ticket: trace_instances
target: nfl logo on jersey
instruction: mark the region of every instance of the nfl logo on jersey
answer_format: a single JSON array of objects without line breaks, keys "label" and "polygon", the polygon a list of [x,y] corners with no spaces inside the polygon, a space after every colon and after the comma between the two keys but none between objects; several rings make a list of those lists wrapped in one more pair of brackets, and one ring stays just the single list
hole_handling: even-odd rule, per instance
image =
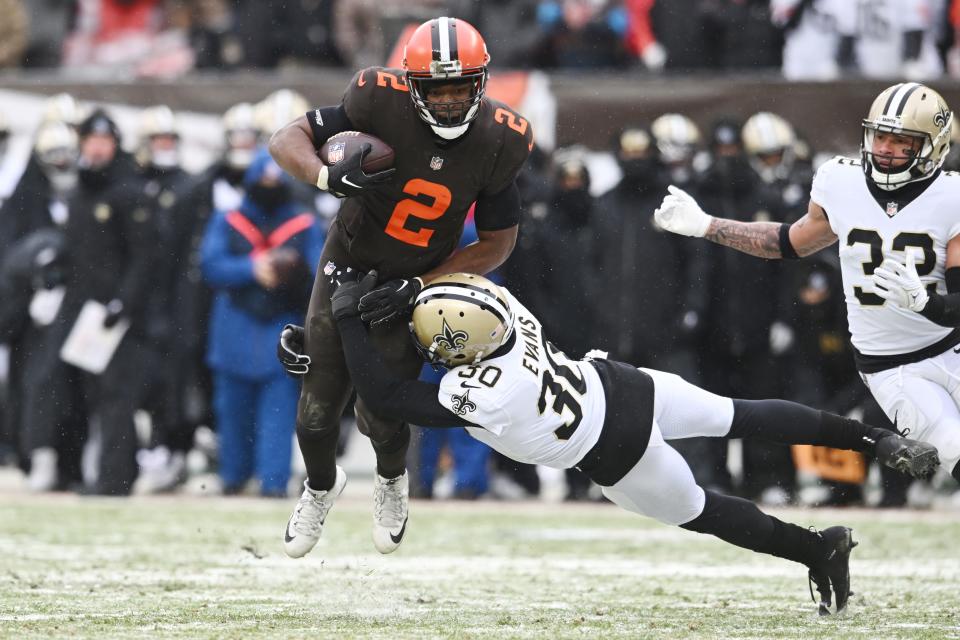
[{"label": "nfl logo on jersey", "polygon": [[438,170],[442,168],[443,162],[443,158],[439,156],[433,156],[430,162],[430,168],[433,170]]},{"label": "nfl logo on jersey", "polygon": [[338,142],[330,146],[328,156],[329,164],[332,165],[337,163],[343,159],[345,148],[345,142]]},{"label": "nfl logo on jersey", "polygon": [[886,207],[886,214],[888,217],[892,217],[898,213],[899,206],[897,202],[893,201],[891,202],[887,202]]}]

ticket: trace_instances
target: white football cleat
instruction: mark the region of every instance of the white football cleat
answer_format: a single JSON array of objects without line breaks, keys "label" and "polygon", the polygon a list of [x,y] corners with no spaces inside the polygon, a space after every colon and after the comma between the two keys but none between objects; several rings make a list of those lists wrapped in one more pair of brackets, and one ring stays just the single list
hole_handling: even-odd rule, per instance
[{"label": "white football cleat", "polygon": [[374,544],[378,551],[384,554],[390,553],[397,549],[404,537],[408,516],[408,498],[409,494],[408,475],[406,471],[400,476],[393,479],[386,479],[375,473],[374,491],[375,505],[373,535]]},{"label": "white football cleat", "polygon": [[284,549],[287,555],[292,558],[300,558],[307,554],[316,544],[320,537],[325,519],[334,502],[344,489],[347,480],[345,472],[341,467],[336,466],[336,479],[333,487],[326,491],[317,491],[310,488],[305,480],[304,485],[304,490],[290,519],[285,530],[284,541]]}]

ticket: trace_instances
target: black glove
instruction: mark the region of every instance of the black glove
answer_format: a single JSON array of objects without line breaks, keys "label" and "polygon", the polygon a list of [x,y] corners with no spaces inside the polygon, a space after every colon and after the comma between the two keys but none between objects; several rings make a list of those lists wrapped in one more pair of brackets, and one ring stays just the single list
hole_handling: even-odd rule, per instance
[{"label": "black glove", "polygon": [[350,156],[335,164],[326,168],[326,187],[322,186],[324,176],[322,170],[317,186],[326,190],[336,196],[340,198],[359,195],[364,189],[384,182],[392,177],[396,170],[392,168],[371,174],[365,173],[362,168],[363,157],[372,149],[370,143],[365,143]]},{"label": "black glove", "polygon": [[358,308],[361,298],[371,290],[376,283],[377,273],[374,269],[365,275],[357,271],[348,268],[343,271],[337,273],[331,297],[331,303],[333,315],[336,320],[359,315]]},{"label": "black glove", "polygon": [[286,324],[281,332],[277,347],[277,357],[286,373],[293,377],[300,377],[308,374],[311,358],[303,353],[304,345],[304,328],[296,325]]},{"label": "black glove", "polygon": [[112,299],[106,306],[106,314],[103,320],[103,327],[107,329],[114,327],[124,316],[124,306],[121,300],[117,299]]},{"label": "black glove", "polygon": [[414,303],[416,297],[423,288],[423,281],[419,278],[411,279],[396,279],[388,282],[367,294],[360,301],[359,308],[362,320],[375,326],[407,315]]}]

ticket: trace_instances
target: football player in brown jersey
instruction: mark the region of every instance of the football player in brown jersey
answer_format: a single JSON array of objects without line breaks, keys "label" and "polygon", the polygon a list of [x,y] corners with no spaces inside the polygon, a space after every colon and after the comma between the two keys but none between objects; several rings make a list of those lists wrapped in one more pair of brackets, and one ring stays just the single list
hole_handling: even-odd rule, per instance
[{"label": "football player in brown jersey", "polygon": [[[514,247],[520,215],[520,195],[515,180],[533,145],[530,123],[506,105],[485,96],[490,56],[481,35],[466,21],[443,17],[427,21],[414,31],[404,50],[403,69],[372,67],[357,72],[339,105],[317,108],[279,130],[270,140],[270,150],[279,165],[295,177],[345,198],[327,238],[307,314],[303,349],[312,365],[304,376],[296,428],[308,475],[303,494],[285,530],[285,551],[292,557],[302,557],[316,544],[329,508],[346,483],[346,476],[335,460],[340,418],[351,393],[352,384],[330,307],[327,276],[337,267],[379,271],[382,282],[362,302],[363,319],[374,323],[373,337],[388,366],[404,376],[415,375],[422,363],[408,335],[407,321],[412,302],[424,284],[445,273],[462,272],[484,274],[504,263]],[[401,543],[406,528],[408,487],[405,460],[411,432],[403,420],[384,420],[372,414],[361,396],[356,403],[357,427],[372,440],[377,460],[373,538],[378,551],[390,553]],[[357,130],[383,139],[395,152],[394,168],[372,174],[362,171],[363,146],[329,167],[319,160],[316,150],[334,133]],[[474,203],[479,241],[455,253],[466,216]]]}]

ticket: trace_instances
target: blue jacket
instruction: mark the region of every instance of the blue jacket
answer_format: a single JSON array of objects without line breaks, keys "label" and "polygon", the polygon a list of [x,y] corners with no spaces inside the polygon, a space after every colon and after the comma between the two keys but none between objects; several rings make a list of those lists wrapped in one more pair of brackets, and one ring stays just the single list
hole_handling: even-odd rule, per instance
[{"label": "blue jacket", "polygon": [[[214,292],[209,331],[207,362],[211,369],[257,380],[283,373],[275,357],[276,340],[282,326],[287,323],[303,324],[309,290],[301,291],[308,283],[296,288],[279,287],[271,290],[261,286],[254,278],[253,256],[280,246],[300,253],[311,275],[315,275],[325,237],[319,221],[312,213],[305,213],[303,207],[291,201],[267,212],[246,196],[238,211],[216,211],[207,225],[200,250],[203,276]],[[279,170],[265,151],[259,154],[245,175],[244,183],[247,188],[257,183],[265,171]],[[284,174],[284,182],[291,179]]]}]

